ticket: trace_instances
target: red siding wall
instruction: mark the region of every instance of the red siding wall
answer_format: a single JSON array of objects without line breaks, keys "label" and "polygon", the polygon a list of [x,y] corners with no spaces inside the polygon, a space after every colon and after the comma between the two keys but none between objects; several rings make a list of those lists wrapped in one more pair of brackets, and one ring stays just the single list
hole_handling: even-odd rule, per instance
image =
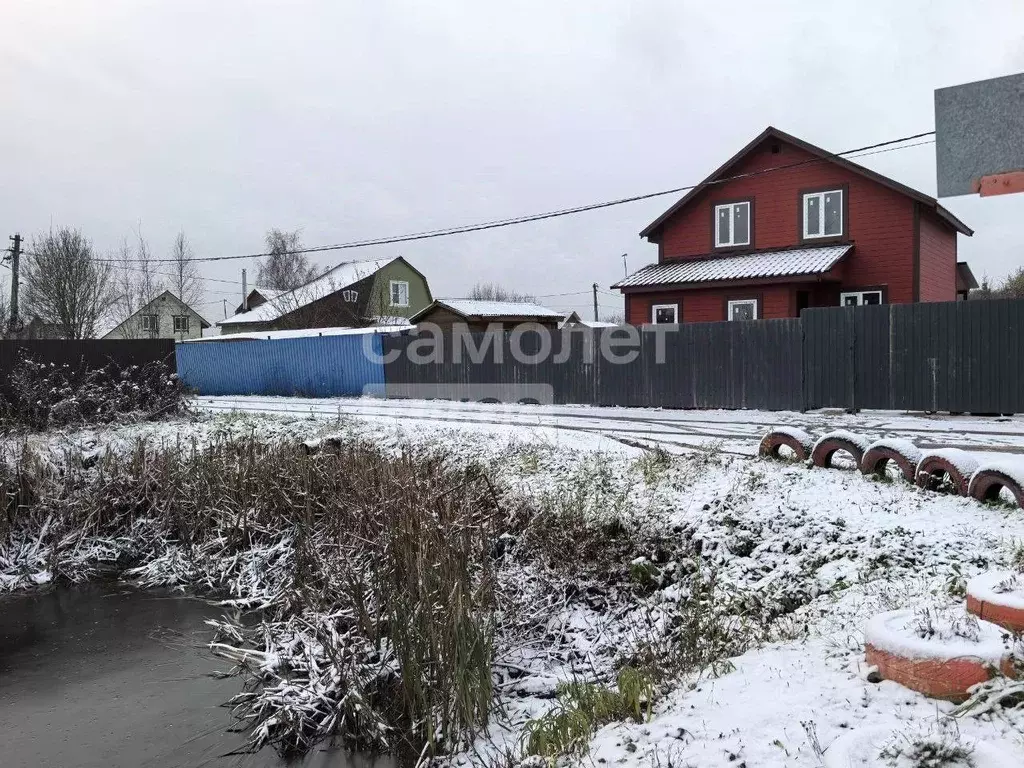
[{"label": "red siding wall", "polygon": [[920,215],[920,267],[919,300],[923,302],[940,301],[954,301],[956,297],[956,289],[957,233],[930,211],[923,208]]},{"label": "red siding wall", "polygon": [[783,318],[796,316],[794,287],[789,285],[769,285],[744,289],[740,288],[695,290],[636,294],[626,295],[626,316],[628,324],[639,325],[651,323],[651,305],[675,303],[682,305],[682,322],[712,322],[726,320],[726,302],[730,299],[757,298],[761,300],[761,319]]},{"label": "red siding wall", "polygon": [[[663,225],[660,247],[664,260],[704,257],[713,252],[712,229],[712,210],[717,201],[754,197],[754,220],[752,249],[796,247],[800,242],[800,190],[831,185],[848,184],[848,236],[855,244],[855,251],[848,258],[842,287],[850,289],[874,286],[887,286],[889,303],[913,302],[914,266],[914,200],[832,163],[820,161],[709,187]],[[796,147],[769,139],[726,173],[734,175],[815,159],[812,155]],[[948,289],[937,285],[929,289],[930,296]],[[949,292],[954,292],[953,272],[949,272]],[[773,142],[781,150],[777,153],[770,152]]]}]

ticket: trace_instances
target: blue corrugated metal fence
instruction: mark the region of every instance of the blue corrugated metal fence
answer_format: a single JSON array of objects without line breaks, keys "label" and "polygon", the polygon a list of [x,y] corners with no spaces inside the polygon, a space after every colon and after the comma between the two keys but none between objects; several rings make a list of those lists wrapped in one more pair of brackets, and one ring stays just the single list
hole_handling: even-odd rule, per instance
[{"label": "blue corrugated metal fence", "polygon": [[384,395],[384,380],[380,334],[285,339],[180,343],[176,345],[178,375],[187,387],[203,395],[299,395],[323,397],[349,395]]}]

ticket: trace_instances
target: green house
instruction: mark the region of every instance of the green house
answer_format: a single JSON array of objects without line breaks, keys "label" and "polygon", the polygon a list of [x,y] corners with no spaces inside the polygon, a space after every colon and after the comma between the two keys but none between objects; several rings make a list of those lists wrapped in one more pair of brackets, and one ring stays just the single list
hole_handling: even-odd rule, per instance
[{"label": "green house", "polygon": [[428,283],[423,274],[401,256],[390,259],[346,262],[336,266],[314,280],[293,290],[283,292],[257,288],[249,292],[244,303],[234,315],[217,323],[222,335],[277,330],[337,327],[362,327],[374,325],[403,325],[412,316],[430,304],[433,300]]}]

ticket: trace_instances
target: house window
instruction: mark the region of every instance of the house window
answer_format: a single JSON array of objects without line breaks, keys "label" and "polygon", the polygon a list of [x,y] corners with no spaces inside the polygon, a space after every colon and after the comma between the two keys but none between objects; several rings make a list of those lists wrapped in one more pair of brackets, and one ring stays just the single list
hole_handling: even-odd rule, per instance
[{"label": "house window", "polygon": [[651,322],[654,324],[678,324],[678,304],[658,304],[651,307]]},{"label": "house window", "polygon": [[853,306],[876,305],[882,304],[882,292],[879,290],[864,291],[842,292],[840,298],[840,306]]},{"label": "house window", "polygon": [[391,306],[402,307],[409,307],[409,283],[405,281],[390,281],[390,288]]},{"label": "house window", "polygon": [[189,317],[186,315],[182,315],[178,316],[174,316],[173,320],[174,326],[173,324],[174,332],[188,333],[189,328]]},{"label": "house window", "polygon": [[158,316],[155,314],[144,314],[140,316],[141,322],[141,327],[144,332],[158,332]]},{"label": "house window", "polygon": [[750,244],[750,215],[751,205],[749,201],[715,205],[715,247],[725,247],[744,246]]},{"label": "house window", "polygon": [[755,320],[758,319],[758,303],[756,299],[744,299],[740,300],[732,300],[728,301],[727,308],[728,320],[733,321]]},{"label": "house window", "polygon": [[803,235],[805,239],[843,236],[843,190],[832,190],[822,192],[811,193],[803,195]]}]

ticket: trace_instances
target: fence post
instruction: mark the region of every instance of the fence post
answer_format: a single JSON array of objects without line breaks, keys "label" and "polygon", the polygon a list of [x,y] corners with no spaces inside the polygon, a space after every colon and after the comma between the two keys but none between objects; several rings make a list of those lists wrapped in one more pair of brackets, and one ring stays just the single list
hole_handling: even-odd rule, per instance
[{"label": "fence post", "polygon": [[801,398],[800,407],[800,412],[805,414],[808,409],[808,382],[807,361],[808,357],[807,353],[806,332],[803,311],[802,309],[797,320],[799,324],[800,334],[800,358],[801,362],[800,369]]},{"label": "fence post", "polygon": [[849,413],[855,413],[857,409],[856,372],[856,309],[853,307],[845,307],[844,311],[846,315],[846,321],[848,328],[848,343],[847,366],[849,373],[849,393],[850,401],[848,409]]}]

